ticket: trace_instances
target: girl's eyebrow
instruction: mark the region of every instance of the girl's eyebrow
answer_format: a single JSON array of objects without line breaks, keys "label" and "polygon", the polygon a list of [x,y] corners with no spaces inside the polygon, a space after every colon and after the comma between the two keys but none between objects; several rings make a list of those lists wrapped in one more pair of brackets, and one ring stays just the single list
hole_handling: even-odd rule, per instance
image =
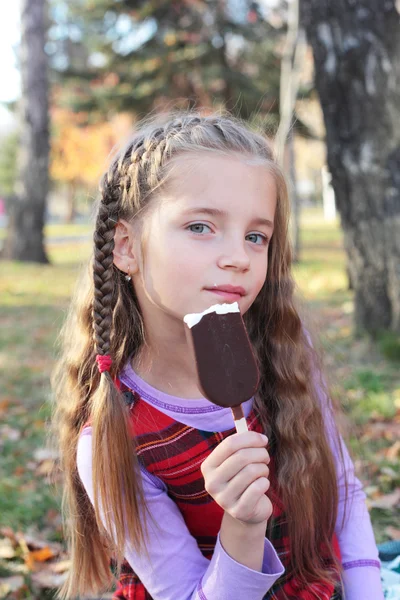
[{"label": "girl's eyebrow", "polygon": [[[226,217],[229,215],[226,211],[219,209],[207,207],[195,207],[188,209],[183,212],[184,215],[197,214],[201,213],[219,217]],[[251,222],[257,225],[264,225],[271,229],[274,229],[274,225],[272,221],[268,219],[262,218],[256,218]]]}]

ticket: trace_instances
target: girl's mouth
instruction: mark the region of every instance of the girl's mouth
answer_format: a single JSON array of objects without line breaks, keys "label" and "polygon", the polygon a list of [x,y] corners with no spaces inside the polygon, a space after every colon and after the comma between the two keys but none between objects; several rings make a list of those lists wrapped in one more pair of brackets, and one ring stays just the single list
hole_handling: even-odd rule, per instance
[{"label": "girl's mouth", "polygon": [[217,287],[210,289],[206,290],[210,292],[218,295],[228,301],[233,302],[238,301],[245,293],[245,289],[239,286],[232,286],[228,285],[224,286]]}]

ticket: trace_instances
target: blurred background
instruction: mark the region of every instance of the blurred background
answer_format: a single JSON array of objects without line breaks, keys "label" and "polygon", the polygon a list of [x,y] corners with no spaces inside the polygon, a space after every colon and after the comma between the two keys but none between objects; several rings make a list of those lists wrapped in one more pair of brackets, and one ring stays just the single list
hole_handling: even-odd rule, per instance
[{"label": "blurred background", "polygon": [[49,376],[56,354],[56,338],[63,321],[77,274],[91,249],[92,208],[101,175],[115,146],[123,144],[139,119],[168,109],[196,107],[205,113],[226,109],[251,123],[269,137],[289,179],[292,210],[291,229],[297,294],[320,340],[331,393],[341,400],[348,422],[349,445],[359,477],[364,484],[377,543],[400,540],[400,10],[399,0],[360,0],[333,3],[328,0],[68,0],[15,0],[0,5],[0,292],[0,598],[54,598],[54,588],[64,580],[69,565],[62,535],[59,490],[48,476],[57,457],[45,446],[51,399]]}]

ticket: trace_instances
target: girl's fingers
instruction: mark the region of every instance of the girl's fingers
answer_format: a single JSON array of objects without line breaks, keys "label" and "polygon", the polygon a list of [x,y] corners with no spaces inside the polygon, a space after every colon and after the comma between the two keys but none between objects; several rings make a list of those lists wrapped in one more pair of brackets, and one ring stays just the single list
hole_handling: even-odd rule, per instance
[{"label": "girl's fingers", "polygon": [[260,463],[267,464],[271,461],[267,449],[265,448],[246,448],[237,452],[231,456],[221,465],[216,470],[216,475],[222,480],[228,482],[250,464],[255,463]]},{"label": "girl's fingers", "polygon": [[270,482],[267,478],[261,477],[252,482],[244,492],[236,503],[229,511],[232,517],[247,523],[258,523],[269,519],[273,511],[272,503],[266,494],[270,486]]},{"label": "girl's fingers", "polygon": [[231,506],[239,501],[239,500],[253,482],[261,478],[268,480],[269,472],[268,466],[264,463],[252,463],[243,468],[236,476],[232,478],[222,491],[221,494],[224,498],[223,500],[225,504]]},{"label": "girl's fingers", "polygon": [[267,437],[254,431],[249,431],[247,432],[238,434],[234,434],[223,440],[213,451],[201,465],[201,470],[203,474],[208,471],[218,468],[223,463],[232,455],[240,450],[247,448],[261,448],[266,446],[268,442]]}]

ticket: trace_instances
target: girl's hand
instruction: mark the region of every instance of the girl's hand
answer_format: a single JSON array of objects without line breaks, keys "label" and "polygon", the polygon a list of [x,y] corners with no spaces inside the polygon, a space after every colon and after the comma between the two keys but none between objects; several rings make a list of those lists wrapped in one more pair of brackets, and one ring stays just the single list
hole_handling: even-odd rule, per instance
[{"label": "girl's hand", "polygon": [[265,494],[270,485],[268,464],[271,460],[265,447],[268,441],[266,437],[256,432],[249,431],[245,433],[234,434],[223,440],[204,461],[200,467],[205,481],[205,489],[222,508],[234,518],[246,524],[255,524],[268,521],[272,513],[272,505],[269,499]]}]

